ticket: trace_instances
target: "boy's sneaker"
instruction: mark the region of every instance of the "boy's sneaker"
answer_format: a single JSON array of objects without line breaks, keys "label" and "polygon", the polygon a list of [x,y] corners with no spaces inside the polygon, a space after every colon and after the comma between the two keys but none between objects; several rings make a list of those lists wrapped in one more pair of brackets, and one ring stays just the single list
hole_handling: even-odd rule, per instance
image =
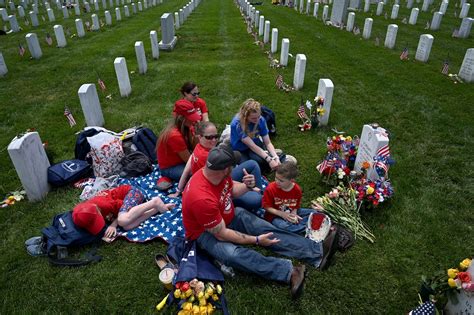
[{"label": "boy's sneaker", "polygon": [[290,162],[295,164],[296,166],[297,164],[297,160],[294,156],[287,154],[286,153],[285,162]]},{"label": "boy's sneaker", "polygon": [[159,180],[158,179],[157,186],[158,190],[168,190],[172,185],[172,180],[170,178],[162,176]]},{"label": "boy's sneaker", "polygon": [[31,245],[38,245],[42,243],[43,242],[42,240],[42,236],[34,236],[36,237],[31,237],[31,238],[25,241],[25,246],[27,247]]},{"label": "boy's sneaker", "polygon": [[43,242],[39,244],[31,245],[27,246],[27,251],[29,255],[36,257],[40,256],[44,256],[48,253],[46,253],[46,249]]}]

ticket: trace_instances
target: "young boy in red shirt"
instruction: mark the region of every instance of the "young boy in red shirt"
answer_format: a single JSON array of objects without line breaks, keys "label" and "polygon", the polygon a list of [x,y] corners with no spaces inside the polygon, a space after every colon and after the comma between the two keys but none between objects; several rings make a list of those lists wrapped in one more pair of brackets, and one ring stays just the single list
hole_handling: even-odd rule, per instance
[{"label": "young boy in red shirt", "polygon": [[299,185],[295,182],[298,172],[296,164],[288,161],[278,165],[275,169],[275,181],[270,183],[263,193],[262,206],[265,210],[265,219],[277,227],[291,232],[298,233],[304,232],[307,224],[308,218],[311,213],[317,211],[310,209],[300,208],[302,196],[302,191]]}]

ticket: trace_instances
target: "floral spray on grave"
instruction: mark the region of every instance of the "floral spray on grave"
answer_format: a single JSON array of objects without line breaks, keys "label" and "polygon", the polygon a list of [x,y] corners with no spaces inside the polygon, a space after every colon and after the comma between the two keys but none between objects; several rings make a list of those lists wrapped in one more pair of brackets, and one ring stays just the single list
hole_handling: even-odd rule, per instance
[{"label": "floral spray on grave", "polygon": [[[316,96],[314,99],[314,105],[311,101],[307,100],[303,103],[303,98],[301,98],[300,106],[298,108],[297,112],[297,116],[301,119],[302,123],[298,125],[300,131],[304,131],[312,129],[316,129],[320,124],[320,118],[324,115],[325,111],[323,107],[324,105],[324,98],[320,96]],[[309,111],[309,116],[306,112],[307,108]]]}]

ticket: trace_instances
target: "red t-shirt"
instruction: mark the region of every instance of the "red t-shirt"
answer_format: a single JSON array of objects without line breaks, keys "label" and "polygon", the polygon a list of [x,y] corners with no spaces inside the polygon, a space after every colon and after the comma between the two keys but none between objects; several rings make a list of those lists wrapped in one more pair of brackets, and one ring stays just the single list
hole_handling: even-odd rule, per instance
[{"label": "red t-shirt", "polygon": [[98,193],[92,198],[83,203],[91,203],[95,204],[100,208],[102,216],[107,220],[111,221],[118,216],[118,210],[122,207],[123,201],[130,190],[132,186],[128,185],[123,185],[116,188],[102,191]]},{"label": "red t-shirt", "polygon": [[163,141],[158,144],[157,153],[158,164],[161,169],[165,169],[174,166],[184,163],[184,162],[178,154],[178,153],[183,151],[188,150],[186,142],[184,137],[178,129],[175,126],[171,131],[169,136],[167,142]]},{"label": "red t-shirt", "polygon": [[183,192],[182,203],[182,214],[186,237],[192,240],[196,239],[207,229],[213,228],[223,220],[227,227],[234,217],[234,206],[232,202],[232,194],[233,182],[230,176],[217,185],[213,185],[203,174],[203,169],[202,169],[192,176]]},{"label": "red t-shirt", "polygon": [[[285,207],[289,207],[293,210],[298,210],[300,207],[302,196],[302,191],[299,185],[295,183],[293,188],[289,191],[285,191],[277,186],[276,182],[271,182],[264,191],[264,195],[262,199],[262,207],[264,208],[271,207],[278,210],[284,211]],[[265,212],[264,218],[268,221],[272,221],[275,217],[274,215],[267,212]]]},{"label": "red t-shirt", "polygon": [[191,156],[191,170],[192,174],[196,174],[198,170],[205,166],[210,149],[206,148],[199,143],[198,143],[195,148]]}]

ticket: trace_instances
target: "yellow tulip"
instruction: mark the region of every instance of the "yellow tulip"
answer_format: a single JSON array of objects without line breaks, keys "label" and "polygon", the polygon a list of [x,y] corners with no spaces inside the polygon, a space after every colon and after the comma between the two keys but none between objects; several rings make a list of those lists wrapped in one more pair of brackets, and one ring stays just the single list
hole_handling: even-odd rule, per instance
[{"label": "yellow tulip", "polygon": [[183,303],[182,308],[184,310],[191,311],[193,307],[192,303],[188,302],[184,302],[186,303]]},{"label": "yellow tulip", "polygon": [[157,311],[161,311],[165,306],[168,298],[168,295],[166,295],[163,299],[156,307]]},{"label": "yellow tulip", "polygon": [[369,195],[370,195],[374,193],[374,188],[370,186],[366,189],[368,190],[365,192]]},{"label": "yellow tulip", "polygon": [[448,285],[452,288],[456,288],[457,286],[455,280],[451,278],[449,278],[448,281]]},{"label": "yellow tulip", "polygon": [[193,305],[192,313],[195,314],[199,314],[200,312],[199,306],[195,305]]},{"label": "yellow tulip", "polygon": [[470,265],[472,260],[467,258],[463,260],[459,265],[460,269],[462,270],[466,270]]},{"label": "yellow tulip", "polygon": [[456,269],[450,268],[452,269],[448,269],[447,273],[449,278],[454,279],[456,277],[459,272],[459,271],[460,270]]},{"label": "yellow tulip", "polygon": [[174,292],[174,297],[176,298],[180,298],[181,292],[179,289],[176,289]]},{"label": "yellow tulip", "polygon": [[200,306],[200,314],[205,315],[207,314],[207,306]]}]

